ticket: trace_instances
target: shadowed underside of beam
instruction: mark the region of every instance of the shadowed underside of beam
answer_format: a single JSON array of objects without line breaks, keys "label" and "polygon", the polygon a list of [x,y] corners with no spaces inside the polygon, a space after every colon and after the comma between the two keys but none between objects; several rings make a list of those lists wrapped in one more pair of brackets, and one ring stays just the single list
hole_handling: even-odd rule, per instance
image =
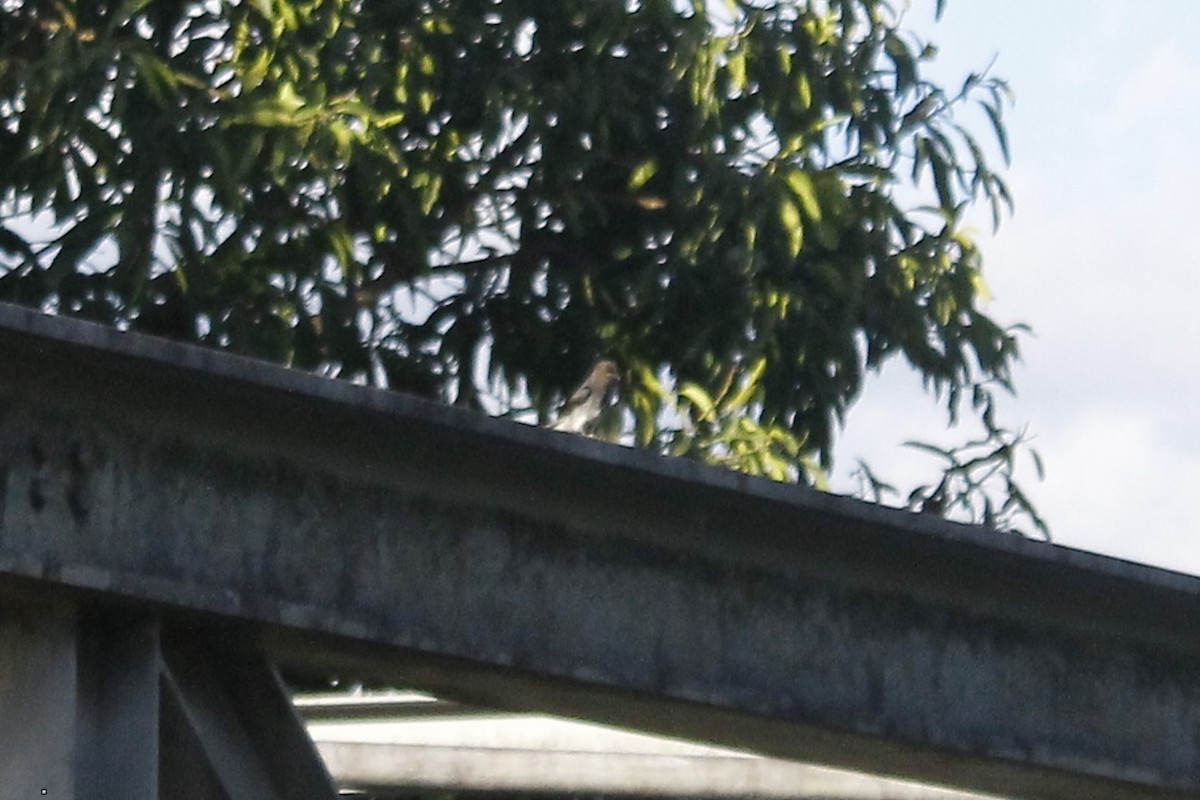
[{"label": "shadowed underside of beam", "polygon": [[1150,798],[1200,790],[1200,582],[1192,578],[484,417],[390,393],[355,387],[216,353],[0,307],[0,453],[3,457],[0,573],[52,592],[80,590],[247,629],[280,658],[316,666],[349,669],[495,706],[563,713],[798,758],[1025,797]]}]

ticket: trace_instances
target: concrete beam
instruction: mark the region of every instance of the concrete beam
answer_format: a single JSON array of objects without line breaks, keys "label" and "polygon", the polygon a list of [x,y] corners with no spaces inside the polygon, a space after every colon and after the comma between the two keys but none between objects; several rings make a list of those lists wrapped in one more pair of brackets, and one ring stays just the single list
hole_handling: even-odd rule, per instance
[{"label": "concrete beam", "polygon": [[[163,633],[159,620],[142,609],[72,601],[61,593],[56,598],[37,587],[22,597],[0,592],[0,785],[2,798],[59,798],[63,800],[125,800],[133,798],[177,800],[320,800],[338,795],[327,771],[272,667],[234,638],[214,643],[194,628]],[[164,649],[163,638],[187,639]]]},{"label": "concrete beam", "polygon": [[865,775],[780,760],[550,752],[531,752],[478,748],[444,748],[370,743],[320,741],[317,747],[341,786],[349,790],[385,796],[422,792],[459,792],[475,794],[551,795],[556,793],[605,797],[634,797],[793,800],[989,800],[988,796],[955,791],[901,781],[875,779]]},{"label": "concrete beam", "polygon": [[92,610],[80,611],[61,600],[33,604],[7,598],[0,602],[0,784],[3,797],[104,800],[157,797],[159,768],[158,727],[158,631],[155,622],[132,614],[117,618]]},{"label": "concrete beam", "polygon": [[304,696],[294,698],[310,734],[341,788],[387,796],[433,791],[561,796],[575,794],[605,797],[722,798],[775,798],[787,800],[989,800],[984,796],[764,757],[756,754],[541,715],[503,713],[391,693],[387,694]]},{"label": "concrete beam", "polygon": [[138,614],[112,613],[105,609],[86,608],[77,614],[77,696],[75,764],[78,796],[90,800],[121,800],[157,797],[162,759],[159,745],[160,701],[160,630],[157,621]]},{"label": "concrete beam", "polygon": [[6,605],[0,612],[0,743],[0,784],[14,797],[53,797],[74,800],[78,783],[74,766],[74,757],[77,737],[76,712],[78,704],[76,627],[70,610],[58,604],[34,610],[24,606]]},{"label": "concrete beam", "polygon": [[244,623],[280,657],[373,675],[486,705],[572,715],[795,758],[1024,797],[1151,798],[1200,793],[1200,580],[520,425],[201,350],[3,307],[0,326],[0,453],[3,457],[0,574]]}]

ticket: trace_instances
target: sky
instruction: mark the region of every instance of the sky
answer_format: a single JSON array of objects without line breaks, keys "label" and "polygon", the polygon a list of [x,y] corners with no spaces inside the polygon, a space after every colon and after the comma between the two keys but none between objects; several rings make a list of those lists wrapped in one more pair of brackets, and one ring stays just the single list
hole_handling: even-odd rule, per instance
[{"label": "sky", "polygon": [[[1047,467],[1044,482],[1027,468],[1020,477],[1059,543],[1200,575],[1200,527],[1190,487],[1200,486],[1200,374],[1195,353],[1200,346],[1200,265],[1196,191],[1200,183],[1200,56],[1200,3],[1189,0],[1005,0],[949,0],[943,19],[934,24],[933,0],[911,0],[905,26],[940,49],[931,77],[951,87],[996,57],[993,73],[1009,81],[1016,100],[1007,115],[1013,162],[1005,171],[1016,209],[994,236],[983,215],[977,228],[993,298],[986,310],[1001,323],[1027,322],[1035,333],[1022,341],[1023,362],[1015,373],[1016,397],[1004,404],[1003,421],[1027,428]],[[933,401],[922,398],[919,382],[900,365],[878,376],[849,415],[838,456],[842,472],[862,455],[883,477],[933,475],[932,461],[897,444],[912,437],[954,443]]]}]

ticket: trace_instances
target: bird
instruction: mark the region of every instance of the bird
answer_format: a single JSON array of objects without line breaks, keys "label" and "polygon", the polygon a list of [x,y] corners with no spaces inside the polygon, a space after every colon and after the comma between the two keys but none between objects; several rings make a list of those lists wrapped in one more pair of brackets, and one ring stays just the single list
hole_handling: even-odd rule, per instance
[{"label": "bird", "polygon": [[607,400],[619,382],[619,369],[613,360],[602,359],[594,365],[587,377],[575,392],[568,398],[559,411],[557,419],[547,427],[553,430],[592,435],[598,422]]}]

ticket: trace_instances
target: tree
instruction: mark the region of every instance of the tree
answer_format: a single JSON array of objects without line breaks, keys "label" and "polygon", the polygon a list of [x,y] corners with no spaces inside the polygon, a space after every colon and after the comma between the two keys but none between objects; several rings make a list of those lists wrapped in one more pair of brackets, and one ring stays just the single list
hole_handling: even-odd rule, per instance
[{"label": "tree", "polygon": [[982,257],[961,223],[972,203],[989,203],[997,221],[1010,196],[961,115],[974,105],[1007,159],[1003,112],[1007,87],[984,70],[950,91],[922,76],[935,49],[916,41],[884,0],[677,2],[667,0],[426,0],[406,4],[376,0],[9,0],[0,30],[0,298],[499,412],[527,406],[543,420],[597,356],[613,356],[628,373],[618,423],[637,444],[789,480],[819,481],[830,460],[836,431],[870,371],[900,355],[954,415],[966,407],[981,420],[1002,490],[996,500],[959,480],[917,489],[911,504],[955,503],[1004,528],[1019,513],[1042,525],[1012,479],[1013,436],[993,421],[994,388],[1009,388],[1017,339],[983,311]]}]

